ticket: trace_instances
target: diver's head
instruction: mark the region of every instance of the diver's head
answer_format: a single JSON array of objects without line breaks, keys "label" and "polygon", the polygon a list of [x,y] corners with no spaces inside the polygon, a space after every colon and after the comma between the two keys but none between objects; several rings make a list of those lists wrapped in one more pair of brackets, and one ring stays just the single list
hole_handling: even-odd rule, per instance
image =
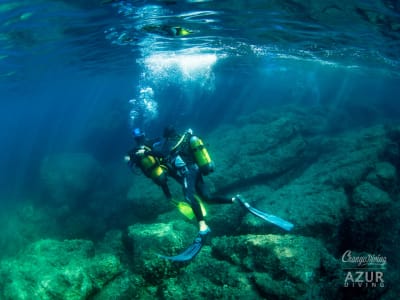
[{"label": "diver's head", "polygon": [[176,137],[177,135],[177,133],[175,127],[172,125],[168,125],[168,126],[164,128],[163,137],[167,139]]},{"label": "diver's head", "polygon": [[132,133],[133,133],[133,136],[135,140],[138,144],[143,144],[145,139],[145,133],[139,128],[135,128]]}]

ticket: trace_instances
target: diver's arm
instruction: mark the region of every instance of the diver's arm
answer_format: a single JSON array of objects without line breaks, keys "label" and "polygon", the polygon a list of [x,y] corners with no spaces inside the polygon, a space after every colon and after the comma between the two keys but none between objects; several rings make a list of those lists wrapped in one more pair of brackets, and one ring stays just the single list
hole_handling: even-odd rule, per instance
[{"label": "diver's arm", "polygon": [[135,149],[131,149],[124,157],[124,160],[127,164],[129,168],[133,171],[134,166],[137,166],[137,158],[135,154]]}]

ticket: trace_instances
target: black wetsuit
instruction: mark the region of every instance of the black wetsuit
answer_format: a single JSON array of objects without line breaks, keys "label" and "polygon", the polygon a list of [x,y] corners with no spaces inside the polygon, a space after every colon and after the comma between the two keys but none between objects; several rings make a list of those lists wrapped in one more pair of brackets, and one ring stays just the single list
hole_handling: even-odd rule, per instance
[{"label": "black wetsuit", "polygon": [[210,192],[205,183],[202,175],[196,163],[192,152],[190,148],[189,141],[190,135],[186,133],[186,137],[175,136],[164,139],[162,142],[155,144],[154,151],[159,155],[165,157],[168,163],[169,175],[179,182],[182,186],[185,199],[191,206],[198,222],[204,220],[204,217],[199,202],[195,199],[195,194],[197,194],[205,201],[211,203],[232,203],[232,199],[228,197],[211,196]]}]

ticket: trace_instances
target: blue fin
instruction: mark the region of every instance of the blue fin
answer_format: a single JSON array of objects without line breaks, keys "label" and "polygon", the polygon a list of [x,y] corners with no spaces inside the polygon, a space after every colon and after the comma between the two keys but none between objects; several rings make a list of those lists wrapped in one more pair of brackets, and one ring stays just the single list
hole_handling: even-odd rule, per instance
[{"label": "blue fin", "polygon": [[160,258],[163,258],[171,261],[178,262],[184,262],[192,260],[200,251],[202,247],[203,246],[201,237],[197,237],[193,243],[185,250],[181,253],[175,256],[171,256],[159,255]]},{"label": "blue fin", "polygon": [[294,226],[293,224],[274,215],[268,214],[250,206],[249,205],[248,209],[252,214],[261,218],[268,222],[269,222],[287,231],[290,231]]},{"label": "blue fin", "polygon": [[248,203],[243,200],[240,195],[238,195],[234,198],[236,199],[251,213],[256,216],[281,228],[287,231],[290,231],[294,226],[293,224],[274,215],[269,214],[265,212],[259,210],[253,207]]}]

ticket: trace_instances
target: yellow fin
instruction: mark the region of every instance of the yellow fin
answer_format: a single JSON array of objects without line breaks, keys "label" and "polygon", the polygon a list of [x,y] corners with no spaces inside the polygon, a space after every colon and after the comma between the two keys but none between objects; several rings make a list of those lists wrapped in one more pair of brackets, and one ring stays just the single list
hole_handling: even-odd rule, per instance
[{"label": "yellow fin", "polygon": [[191,220],[194,218],[194,214],[192,209],[190,205],[186,202],[184,201],[180,201],[175,199],[171,199],[172,203],[177,207],[180,213],[181,213],[190,220]]},{"label": "yellow fin", "polygon": [[[172,203],[177,207],[180,212],[181,213],[190,220],[192,220],[195,216],[191,206],[190,205],[190,204],[185,201],[181,201],[173,199],[172,198]],[[195,195],[196,200],[199,202],[203,215],[204,216],[208,215],[205,207],[201,199],[198,195]]]},{"label": "yellow fin", "polygon": [[184,202],[179,202],[177,205],[178,210],[186,217],[191,220],[192,220],[195,216],[191,207],[188,203]]}]

